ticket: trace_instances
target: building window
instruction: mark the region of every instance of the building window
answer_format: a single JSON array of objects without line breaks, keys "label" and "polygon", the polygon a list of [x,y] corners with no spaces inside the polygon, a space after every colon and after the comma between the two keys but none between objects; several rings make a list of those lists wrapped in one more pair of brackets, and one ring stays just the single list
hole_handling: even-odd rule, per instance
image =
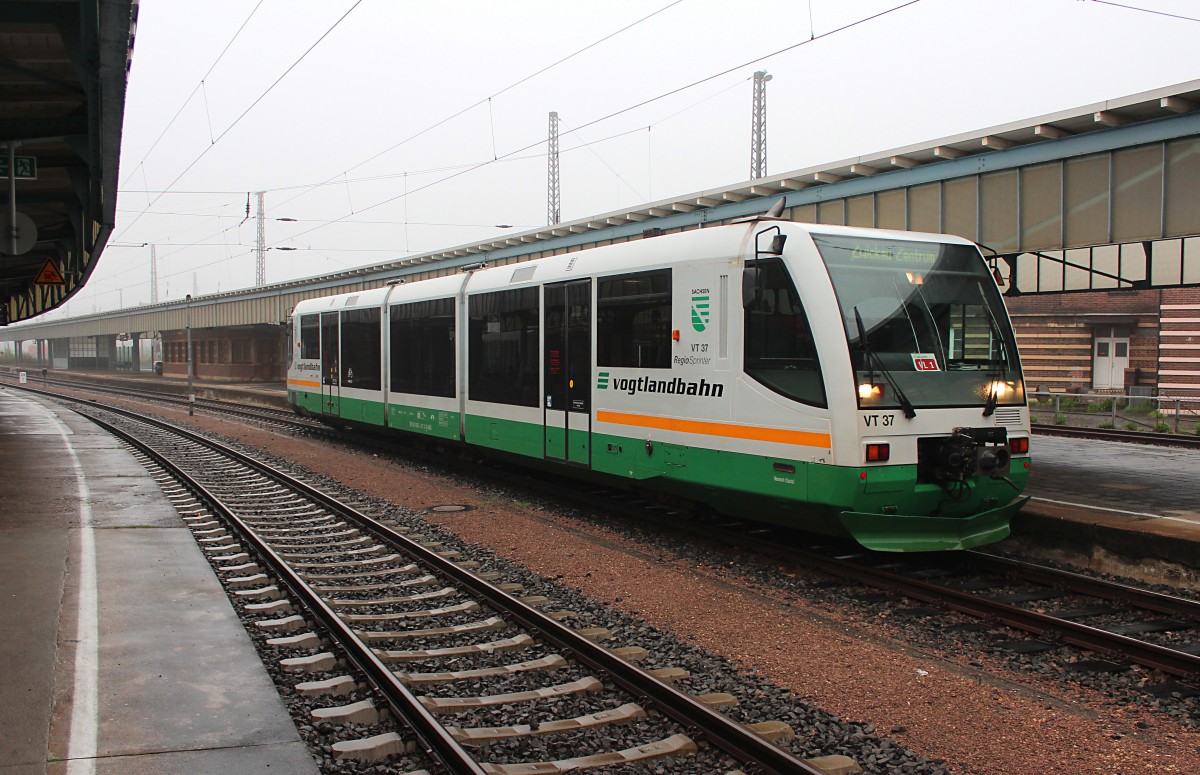
[{"label": "building window", "polygon": [[391,391],[431,396],[452,397],[456,396],[455,369],[456,357],[455,348],[456,330],[453,297],[398,305],[390,309],[391,343]]},{"label": "building window", "polygon": [[600,278],[598,282],[597,315],[597,365],[609,367],[650,368],[671,368],[672,287],[671,271],[667,269]]},{"label": "building window", "polygon": [[538,405],[539,359],[538,288],[532,287],[474,295],[469,298],[469,365],[468,393],[471,400],[533,407]]}]

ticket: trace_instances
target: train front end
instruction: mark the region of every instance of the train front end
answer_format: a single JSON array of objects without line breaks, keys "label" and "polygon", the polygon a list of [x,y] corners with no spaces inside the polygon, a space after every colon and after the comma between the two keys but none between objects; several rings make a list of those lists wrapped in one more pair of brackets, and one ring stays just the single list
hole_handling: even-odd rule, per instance
[{"label": "train front end", "polygon": [[852,410],[838,415],[855,417],[854,430],[843,424],[833,443],[848,507],[837,514],[842,527],[866,548],[887,551],[935,551],[968,548],[1000,540],[1009,534],[1011,519],[1027,499],[1020,497],[1029,475],[1030,419],[1014,333],[995,280],[975,245],[953,237],[847,230],[810,234],[832,284],[841,324],[824,336],[836,338],[849,363],[826,371],[827,389]]}]

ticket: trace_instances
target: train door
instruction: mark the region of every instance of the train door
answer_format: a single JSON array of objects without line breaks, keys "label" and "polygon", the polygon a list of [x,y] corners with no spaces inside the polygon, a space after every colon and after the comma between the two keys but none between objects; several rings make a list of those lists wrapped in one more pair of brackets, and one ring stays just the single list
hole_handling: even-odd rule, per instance
[{"label": "train door", "polygon": [[321,317],[321,401],[323,414],[336,416],[340,415],[340,396],[339,331],[338,312],[322,312]]},{"label": "train door", "polygon": [[545,458],[586,466],[590,466],[591,320],[591,279],[544,286],[544,372]]}]

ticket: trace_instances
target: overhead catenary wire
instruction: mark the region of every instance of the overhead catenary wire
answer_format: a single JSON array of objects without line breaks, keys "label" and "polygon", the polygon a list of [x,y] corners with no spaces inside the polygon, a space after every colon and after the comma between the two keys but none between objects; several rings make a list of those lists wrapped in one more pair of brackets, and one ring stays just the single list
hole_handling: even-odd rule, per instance
[{"label": "overhead catenary wire", "polygon": [[[289,74],[338,27],[356,9],[360,6],[363,0],[358,0],[341,16],[312,44],[223,131],[167,186],[168,191],[198,163],[269,94]],[[138,216],[116,236],[118,240],[134,226],[142,216]],[[148,207],[153,205],[156,199]]]},{"label": "overhead catenary wire", "polygon": [[230,40],[218,55],[192,91],[152,144],[130,174],[132,176],[137,169],[142,168],[144,177],[144,164],[167,133],[179,118],[197,92],[201,90],[206,81],[260,8],[264,0],[260,0],[239,27]]},{"label": "overhead catenary wire", "polygon": [[[691,82],[625,107],[589,121],[571,130],[567,134],[578,133],[579,131],[674,95],[709,82],[809,44],[844,32],[861,25],[883,17],[917,4],[921,0],[909,0],[874,14],[859,19],[819,35],[815,35],[809,39],[785,47]],[[363,213],[401,199],[469,173],[496,163],[523,158],[516,156],[546,142],[543,137],[538,140],[503,154],[498,154],[495,159],[460,166],[440,169],[452,169],[457,170],[449,174],[429,183],[413,188],[407,188],[404,193],[384,199],[360,209],[355,213],[351,213],[337,218],[333,218],[311,228],[293,235],[289,239],[293,240],[299,237],[325,227],[346,221],[351,215]],[[620,32],[618,31],[576,52],[541,70],[514,83],[497,93],[502,93],[548,69],[594,46]],[[445,119],[398,143],[387,150],[397,148],[404,143],[441,125],[469,109],[467,108],[452,116]],[[677,1],[636,22],[621,29],[627,29],[675,5],[681,0]],[[641,131],[649,128],[645,126],[617,134],[607,139]],[[318,185],[325,185],[342,177],[338,175]],[[205,264],[197,268],[204,268],[228,259],[222,260]],[[366,161],[374,160],[388,151],[384,151],[372,157]],[[350,168],[351,170],[361,166],[367,162],[363,162]],[[482,100],[469,107],[475,107],[487,100]],[[222,133],[221,138],[231,129],[232,125]],[[570,150],[586,147],[586,145],[580,145]],[[167,276],[185,271],[195,270],[180,270],[180,272],[170,273]],[[230,258],[238,258],[243,254],[238,254]],[[294,201],[295,197],[284,202]],[[400,173],[407,177],[407,173]],[[672,116],[684,111],[679,111]],[[222,230],[222,234],[228,230]]]},{"label": "overhead catenary wire", "polygon": [[[413,141],[486,103],[490,106],[491,100],[582,54],[591,49],[637,26],[683,2],[683,0],[674,0],[666,5],[587,45],[523,77],[488,96],[473,103],[407,137],[364,160],[346,169],[342,174],[355,170]],[[302,192],[296,196],[284,201],[281,205],[285,205],[306,193]],[[323,185],[339,177],[336,175],[319,185]]]},{"label": "overhead catenary wire", "polygon": [[1139,12],[1194,22],[1200,22],[1200,18],[1196,18],[1182,15],[1114,2],[1111,0],[1091,0],[1096,3]]},{"label": "overhead catenary wire", "polygon": [[[835,35],[917,4],[922,0],[909,0],[900,4],[844,25],[812,38],[786,47],[684,85],[589,121],[567,133],[574,133],[665,98],[765,61],[771,58]],[[543,138],[501,155],[497,159],[486,161],[449,175],[403,194],[390,197],[363,208],[359,212],[365,212],[464,175],[538,146],[547,141]],[[319,226],[293,236],[300,236],[325,227]],[[341,222],[346,216],[329,220],[329,224]],[[642,131],[640,126],[636,131]]]},{"label": "overhead catenary wire", "polygon": [[[325,219],[290,219],[297,222],[329,225],[335,222],[349,224],[382,224],[426,226],[444,226],[494,228],[495,224],[467,224],[432,222],[363,221],[346,216],[336,221]],[[566,149],[563,153],[570,153],[639,132],[647,127],[638,127]],[[474,162],[464,164],[418,171],[422,173],[433,173],[452,170],[468,171],[488,162]],[[164,215],[170,216],[189,215],[193,217],[216,218],[233,218],[238,216],[200,213],[191,214],[133,211],[153,216]],[[368,178],[352,179],[352,182],[371,181],[390,178],[403,177],[407,183],[407,176],[414,173],[406,172]],[[237,225],[226,227],[210,235],[207,240],[222,238],[226,233],[241,226],[248,218],[243,218]],[[500,163],[506,163],[545,157],[544,153],[494,160]],[[178,244],[188,246],[216,245],[211,242],[172,243],[168,240],[155,240],[158,245]],[[243,192],[202,191],[176,192],[169,193],[212,194],[235,194],[242,196]],[[140,267],[131,267],[110,276],[115,277],[135,271],[140,271]],[[159,260],[165,260],[182,251],[171,251],[161,256]],[[268,192],[287,189],[267,189]],[[666,118],[672,118],[676,113]]]}]

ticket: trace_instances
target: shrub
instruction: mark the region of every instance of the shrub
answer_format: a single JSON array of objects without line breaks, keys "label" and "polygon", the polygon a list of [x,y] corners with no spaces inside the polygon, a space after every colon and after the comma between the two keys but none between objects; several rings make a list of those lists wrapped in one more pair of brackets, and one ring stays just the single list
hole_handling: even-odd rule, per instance
[{"label": "shrub", "polygon": [[1055,416],[1054,424],[1059,425],[1066,425],[1067,421],[1067,415],[1060,413]]},{"label": "shrub", "polygon": [[1086,406],[1086,411],[1090,413],[1096,413],[1109,412],[1112,410],[1113,402],[1110,398],[1095,404],[1089,403]]},{"label": "shrub", "polygon": [[1153,429],[1155,432],[1164,433],[1169,433],[1171,429],[1170,425],[1164,421],[1160,421],[1156,422]]},{"label": "shrub", "polygon": [[1125,422],[1124,428],[1129,431],[1138,431],[1141,427],[1135,422]]},{"label": "shrub", "polygon": [[1200,435],[1200,423],[1197,423],[1194,429],[1194,433],[1197,435]]},{"label": "shrub", "polygon": [[1100,429],[1114,429],[1114,424],[1110,421],[1106,421],[1099,424],[1098,427]]},{"label": "shrub", "polygon": [[[1037,415],[1032,415],[1031,413],[1030,420],[1031,424],[1039,424],[1039,419]],[[1200,434],[1200,423],[1197,426],[1197,433]]]}]

